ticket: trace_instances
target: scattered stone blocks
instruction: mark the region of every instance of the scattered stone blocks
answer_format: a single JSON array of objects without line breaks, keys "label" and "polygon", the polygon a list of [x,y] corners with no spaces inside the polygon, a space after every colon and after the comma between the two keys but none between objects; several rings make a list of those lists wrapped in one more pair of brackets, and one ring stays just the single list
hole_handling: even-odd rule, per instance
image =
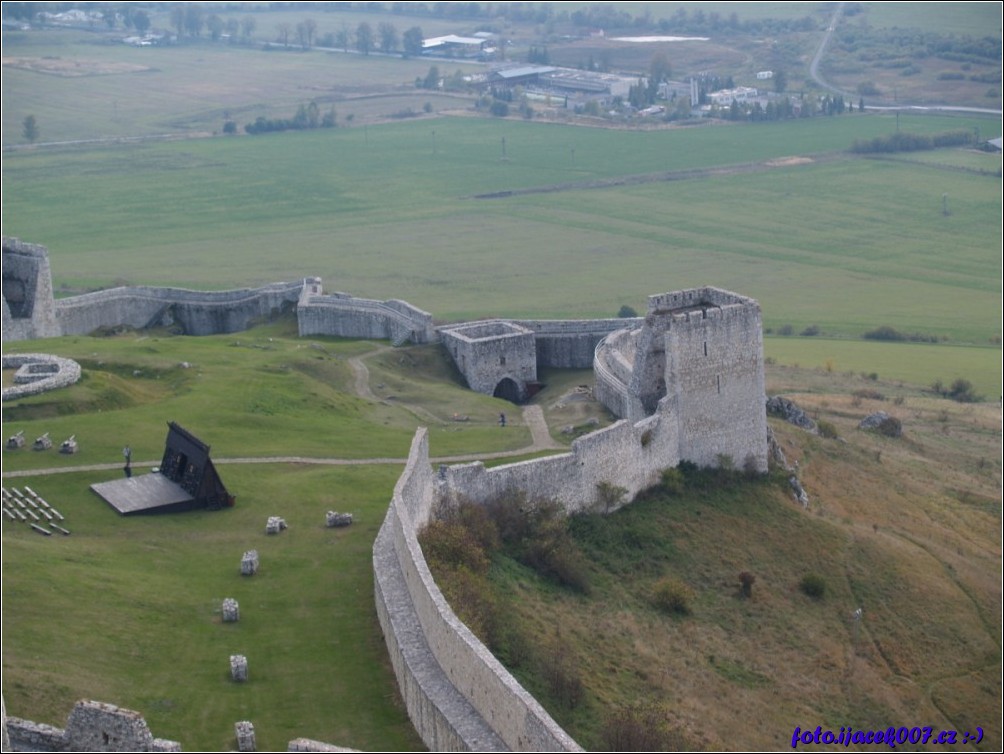
[{"label": "scattered stone blocks", "polygon": [[222,616],[223,622],[235,622],[239,621],[239,604],[234,598],[224,598],[222,605]]},{"label": "scattered stone blocks", "polygon": [[288,527],[284,519],[276,516],[272,516],[268,518],[266,526],[266,534],[271,535],[277,534]]},{"label": "scattered stone blocks", "polygon": [[345,527],[351,525],[353,521],[353,517],[351,513],[338,513],[334,511],[328,511],[326,514],[326,527]]},{"label": "scattered stone blocks", "polygon": [[259,559],[257,550],[249,550],[243,555],[241,563],[241,575],[250,576],[255,574],[259,567]]},{"label": "scattered stone blocks", "polygon": [[231,655],[230,659],[231,675],[233,680],[237,682],[246,682],[248,678],[248,665],[246,657],[242,655]]},{"label": "scattered stone blocks", "polygon": [[237,737],[237,751],[255,751],[254,730],[254,726],[249,720],[242,720],[234,724],[234,732]]}]

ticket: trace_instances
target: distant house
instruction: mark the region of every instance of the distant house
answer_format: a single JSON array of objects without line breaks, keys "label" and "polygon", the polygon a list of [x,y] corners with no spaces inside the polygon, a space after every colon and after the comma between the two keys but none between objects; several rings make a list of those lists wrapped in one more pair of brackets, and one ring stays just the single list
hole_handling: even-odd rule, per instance
[{"label": "distant house", "polygon": [[986,151],[994,152],[998,153],[1002,152],[1002,143],[1004,143],[1004,138],[1003,140],[1001,136],[997,138],[988,140],[986,143]]},{"label": "distant house", "polygon": [[756,99],[758,95],[757,89],[750,87],[739,87],[732,89],[725,89],[710,93],[708,96],[712,104],[722,107],[730,106],[734,101],[740,104],[750,102]]},{"label": "distant house", "polygon": [[756,77],[759,80],[768,80],[773,78],[773,72],[769,70],[757,72]]}]

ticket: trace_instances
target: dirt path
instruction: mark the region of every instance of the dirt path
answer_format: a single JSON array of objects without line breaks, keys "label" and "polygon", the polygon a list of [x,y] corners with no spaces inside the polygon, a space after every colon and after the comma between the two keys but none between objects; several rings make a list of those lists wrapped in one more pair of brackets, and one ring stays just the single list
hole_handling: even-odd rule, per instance
[{"label": "dirt path", "polygon": [[[514,450],[438,457],[430,459],[433,463],[459,463],[483,460],[519,457],[546,450],[561,450],[566,448],[551,437],[542,409],[538,404],[522,407],[522,419],[530,429],[532,440],[530,445]],[[263,457],[213,458],[215,464],[256,464],[279,463],[342,466],[383,464],[404,465],[407,459],[386,457],[354,459],[289,456],[271,456]],[[353,389],[363,399],[375,402],[384,402],[372,392],[369,383],[369,371],[363,360],[392,348],[380,345],[363,355],[349,358],[348,362],[354,374]],[[12,471],[3,471],[1,478],[5,479],[81,472],[122,470],[122,463],[106,463]],[[419,417],[441,425],[445,422],[423,408],[398,402],[394,403]],[[131,465],[134,469],[158,466],[159,461],[134,461]]]}]

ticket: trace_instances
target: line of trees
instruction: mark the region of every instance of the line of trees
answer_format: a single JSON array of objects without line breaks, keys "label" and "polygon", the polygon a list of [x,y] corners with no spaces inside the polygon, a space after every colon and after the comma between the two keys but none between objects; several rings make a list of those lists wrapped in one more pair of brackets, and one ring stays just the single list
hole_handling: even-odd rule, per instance
[{"label": "line of trees", "polygon": [[[268,119],[260,115],[253,123],[245,124],[244,131],[250,135],[289,130],[303,130],[321,128],[332,128],[336,126],[336,114],[333,107],[327,112],[322,115],[316,102],[312,101],[308,104],[301,104],[293,117],[288,119]],[[228,129],[225,125],[224,131],[231,134],[234,129]]]},{"label": "line of trees", "polygon": [[966,130],[955,130],[932,135],[898,132],[882,137],[877,137],[870,140],[856,140],[852,147],[852,151],[858,153],[892,153],[896,152],[928,150],[942,147],[957,146],[962,146],[974,143],[976,139],[974,132]]}]

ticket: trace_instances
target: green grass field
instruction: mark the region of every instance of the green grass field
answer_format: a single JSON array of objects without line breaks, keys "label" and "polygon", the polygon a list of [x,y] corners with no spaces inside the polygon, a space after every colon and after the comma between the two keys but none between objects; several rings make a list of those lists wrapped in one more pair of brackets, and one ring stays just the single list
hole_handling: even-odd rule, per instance
[{"label": "green grass field", "polygon": [[[28,485],[62,512],[72,536],[41,537],[25,525],[3,522],[4,693],[8,713],[61,726],[74,703],[81,698],[95,699],[142,711],[155,736],[179,740],[187,750],[223,751],[231,747],[234,721],[253,720],[260,750],[284,750],[289,740],[302,736],[367,750],[412,750],[422,747],[393,691],[394,682],[373,606],[371,548],[399,467],[314,468],[268,465],[219,467],[227,486],[238,495],[237,507],[223,511],[123,519],[87,488],[90,483],[108,480],[109,472],[5,480],[6,487]],[[229,656],[237,652],[249,658],[249,682],[239,686],[229,678]],[[252,579],[240,575],[241,554],[252,547],[259,550],[261,569]],[[354,512],[354,524],[346,529],[325,529],[325,510]],[[241,618],[237,624],[221,623],[221,601],[227,596],[239,600]],[[274,538],[264,535],[265,520],[272,515],[284,516],[290,528]]]},{"label": "green grass field", "polygon": [[[818,158],[895,127],[892,117],[849,117],[779,125],[627,133],[515,122],[454,119],[327,132],[14,154],[5,159],[4,231],[49,246],[56,290],[126,282],[220,289],[319,274],[331,287],[374,298],[402,297],[446,320],[483,316],[610,316],[625,302],[639,308],[648,293],[710,283],[738,290],[760,299],[767,327],[817,325],[827,334],[853,337],[881,325],[985,345],[1000,332],[989,312],[1000,307],[999,264],[992,250],[999,242],[1000,193],[995,178],[912,164],[857,159],[826,161]],[[622,176],[806,156],[818,161],[687,180],[478,200],[476,194],[613,179]],[[930,132],[980,123],[969,118],[903,117],[905,129]],[[503,137],[508,160],[500,161]],[[942,214],[946,195],[951,214]]]}]

